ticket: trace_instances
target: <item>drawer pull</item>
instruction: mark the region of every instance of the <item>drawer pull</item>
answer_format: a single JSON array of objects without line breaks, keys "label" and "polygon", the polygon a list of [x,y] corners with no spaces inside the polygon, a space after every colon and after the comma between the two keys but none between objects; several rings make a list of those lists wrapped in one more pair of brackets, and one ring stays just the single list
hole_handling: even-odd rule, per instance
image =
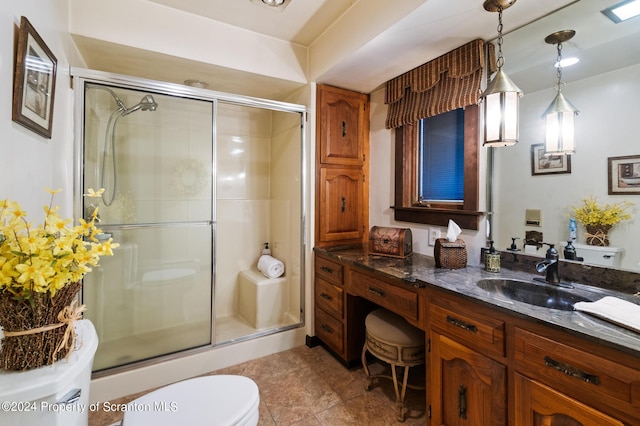
[{"label": "drawer pull", "polygon": [[555,360],[548,356],[544,356],[545,365],[553,368],[569,376],[574,377],[583,381],[587,383],[591,383],[596,385],[600,385],[600,380],[598,376],[587,373],[579,369],[568,364],[563,363]]},{"label": "drawer pull", "polygon": [[471,332],[476,333],[478,331],[476,326],[465,322],[456,318],[455,318],[448,315],[446,317],[446,322],[455,326]]},{"label": "drawer pull", "polygon": [[330,334],[333,334],[334,330],[329,326],[325,324],[322,324],[321,327],[321,329]]},{"label": "drawer pull", "polygon": [[324,299],[330,301],[334,300],[332,299],[334,298],[330,295],[326,293],[323,292],[319,294]]},{"label": "drawer pull", "polygon": [[368,291],[373,294],[380,297],[385,297],[385,293],[383,291],[370,287],[368,287]]},{"label": "drawer pull", "polygon": [[458,393],[458,414],[461,419],[467,419],[467,405],[466,392],[466,388],[464,385],[460,385]]},{"label": "drawer pull", "polygon": [[325,272],[331,274],[333,274],[334,270],[332,268],[325,266],[321,266],[320,269]]}]

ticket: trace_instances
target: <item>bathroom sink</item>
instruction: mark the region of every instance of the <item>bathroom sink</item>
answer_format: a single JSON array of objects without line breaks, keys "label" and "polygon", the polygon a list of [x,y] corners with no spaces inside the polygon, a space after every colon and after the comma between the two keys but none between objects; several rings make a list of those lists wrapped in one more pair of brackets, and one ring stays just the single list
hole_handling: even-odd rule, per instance
[{"label": "bathroom sink", "polygon": [[524,281],[509,279],[484,279],[477,282],[478,287],[488,291],[515,301],[537,306],[553,309],[569,311],[574,310],[574,304],[581,301],[591,301],[590,299],[573,293],[572,291],[546,284],[540,284]]}]

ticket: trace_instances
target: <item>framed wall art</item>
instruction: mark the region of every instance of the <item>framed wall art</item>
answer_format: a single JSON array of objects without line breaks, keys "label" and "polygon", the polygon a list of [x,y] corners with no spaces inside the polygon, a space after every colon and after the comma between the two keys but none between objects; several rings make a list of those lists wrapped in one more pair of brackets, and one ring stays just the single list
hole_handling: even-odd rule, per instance
[{"label": "framed wall art", "polygon": [[640,155],[631,155],[633,156],[608,157],[608,194],[631,194],[640,195]]},{"label": "framed wall art", "polygon": [[550,155],[545,155],[544,144],[533,144],[531,147],[531,171],[532,175],[558,174],[571,173],[571,155],[554,154]]},{"label": "framed wall art", "polygon": [[18,35],[16,65],[14,77],[12,120],[47,138],[51,138],[56,75],[57,62],[56,58],[24,15],[21,19]]}]

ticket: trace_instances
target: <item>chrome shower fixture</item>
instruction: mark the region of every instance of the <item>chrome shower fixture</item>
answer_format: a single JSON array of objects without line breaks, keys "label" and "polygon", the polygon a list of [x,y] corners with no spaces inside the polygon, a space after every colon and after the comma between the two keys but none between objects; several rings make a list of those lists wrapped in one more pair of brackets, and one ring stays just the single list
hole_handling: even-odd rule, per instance
[{"label": "chrome shower fixture", "polygon": [[134,112],[138,110],[147,111],[155,111],[158,105],[155,101],[152,95],[148,94],[143,97],[139,103],[132,107],[127,109],[126,107],[121,116],[125,116]]}]

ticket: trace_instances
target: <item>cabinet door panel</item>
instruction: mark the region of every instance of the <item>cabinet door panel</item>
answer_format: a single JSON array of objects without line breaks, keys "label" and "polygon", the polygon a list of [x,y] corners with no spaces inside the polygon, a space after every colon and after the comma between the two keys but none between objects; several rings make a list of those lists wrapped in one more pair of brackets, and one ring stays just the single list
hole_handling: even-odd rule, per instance
[{"label": "cabinet door panel", "polygon": [[452,426],[485,425],[499,426],[506,425],[506,367],[499,363],[476,352],[440,334],[432,333],[431,344],[431,384],[432,424]]},{"label": "cabinet door panel", "polygon": [[368,118],[366,108],[368,101],[367,95],[333,87],[318,85],[318,107],[320,114],[320,120],[318,124],[318,136],[320,151],[320,163],[325,164],[348,165],[359,166],[363,164],[364,139],[368,130]]},{"label": "cabinet door panel", "polygon": [[623,426],[623,423],[580,402],[558,392],[549,387],[516,373],[515,382],[515,410],[516,424],[523,426],[586,426],[590,425],[607,426]]},{"label": "cabinet door panel", "polygon": [[362,205],[363,183],[363,175],[359,169],[345,169],[321,168],[320,179],[322,187],[320,197],[320,212],[322,216],[320,222],[320,238],[324,241],[330,241],[362,238],[364,231]]}]

